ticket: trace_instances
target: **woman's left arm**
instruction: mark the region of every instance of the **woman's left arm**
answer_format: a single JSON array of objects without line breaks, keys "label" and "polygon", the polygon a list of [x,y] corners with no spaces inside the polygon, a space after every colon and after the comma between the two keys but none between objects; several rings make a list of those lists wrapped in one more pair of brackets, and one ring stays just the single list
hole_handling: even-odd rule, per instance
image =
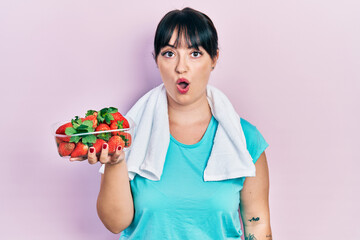
[{"label": "woman's left arm", "polygon": [[255,164],[256,170],[256,177],[246,177],[243,188],[240,193],[240,211],[244,226],[245,240],[272,240],[272,235],[270,223],[269,202],[269,175],[267,162],[265,152],[263,152],[258,159]]}]

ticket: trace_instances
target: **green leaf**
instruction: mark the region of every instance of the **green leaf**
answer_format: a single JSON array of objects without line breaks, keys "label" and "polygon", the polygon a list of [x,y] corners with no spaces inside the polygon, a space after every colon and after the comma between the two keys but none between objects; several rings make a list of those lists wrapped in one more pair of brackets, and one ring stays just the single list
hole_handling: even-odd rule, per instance
[{"label": "green leaf", "polygon": [[97,138],[102,139],[106,141],[108,141],[111,137],[112,136],[111,133],[100,133],[102,134],[98,134],[97,137]]},{"label": "green leaf", "polygon": [[92,115],[97,111],[93,110],[88,110],[85,116],[87,117],[88,116]]},{"label": "green leaf", "polygon": [[118,109],[114,107],[110,107],[107,112],[110,113],[114,113],[118,112]]},{"label": "green leaf", "polygon": [[104,122],[106,114],[107,114],[108,108],[104,108],[100,110],[97,117],[99,123],[100,123]]},{"label": "green leaf", "polygon": [[103,117],[107,114],[108,110],[108,108],[104,108],[100,110],[99,115],[101,115]]},{"label": "green leaf", "polygon": [[125,146],[128,146],[129,142],[129,138],[128,140],[124,135],[120,135],[120,137],[124,140],[125,144]]},{"label": "green leaf", "polygon": [[114,120],[114,118],[111,114],[107,114],[106,116],[105,114],[105,120],[107,124],[110,124],[111,120]]},{"label": "green leaf", "polygon": [[71,122],[74,128],[77,129],[77,127],[81,125],[82,121],[81,120],[78,116],[75,116],[75,119],[72,119]]},{"label": "green leaf", "polygon": [[117,121],[117,126],[119,129],[123,129],[123,124],[124,120],[120,121]]},{"label": "green leaf", "polygon": [[84,130],[88,131],[87,130],[89,126],[88,126],[84,124],[80,125],[76,130],[79,132]]},{"label": "green leaf", "polygon": [[88,129],[88,128],[83,129],[85,128],[81,129],[78,128],[77,131],[78,134],[83,133],[88,133],[89,132]]},{"label": "green leaf", "polygon": [[97,138],[95,137],[97,136],[91,135],[87,135],[82,138],[82,142],[85,144],[90,143],[95,143]]},{"label": "green leaf", "polygon": [[93,123],[91,120],[85,120],[80,127],[81,127],[85,126],[86,128],[91,127],[92,129]]},{"label": "green leaf", "polygon": [[99,114],[98,115],[97,117],[98,123],[102,123],[104,121],[104,117]]},{"label": "green leaf", "polygon": [[80,136],[73,136],[71,137],[69,142],[71,142],[78,143],[81,138]]},{"label": "green leaf", "polygon": [[77,133],[77,131],[72,127],[68,127],[67,129],[66,127],[65,134],[68,135],[72,135]]}]

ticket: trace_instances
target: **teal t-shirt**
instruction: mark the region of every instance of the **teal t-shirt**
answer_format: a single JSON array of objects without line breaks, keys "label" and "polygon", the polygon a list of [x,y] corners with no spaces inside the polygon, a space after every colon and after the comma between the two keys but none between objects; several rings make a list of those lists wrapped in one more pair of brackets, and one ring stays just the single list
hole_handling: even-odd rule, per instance
[{"label": "teal t-shirt", "polygon": [[[240,194],[245,178],[238,178],[219,181],[203,181],[203,175],[213,144],[214,137],[217,129],[218,123],[213,116],[204,135],[198,143],[191,145],[184,145],[171,136],[163,171],[160,181],[153,181],[142,177],[138,175],[130,182],[133,195],[135,213],[133,221],[130,226],[121,233],[120,239],[143,240],[161,240],[165,239],[180,240],[241,239],[242,231],[238,210],[240,203]],[[247,148],[255,163],[263,151],[269,146],[256,127],[241,118],[241,124],[246,138]]]}]

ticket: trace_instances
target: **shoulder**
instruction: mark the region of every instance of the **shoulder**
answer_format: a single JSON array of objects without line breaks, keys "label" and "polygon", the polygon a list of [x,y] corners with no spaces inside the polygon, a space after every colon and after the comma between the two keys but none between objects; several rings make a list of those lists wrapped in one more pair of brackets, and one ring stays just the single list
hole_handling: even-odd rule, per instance
[{"label": "shoulder", "polygon": [[254,164],[260,156],[263,151],[269,146],[265,139],[256,126],[255,126],[248,121],[242,118],[240,118],[241,127],[242,127],[245,136],[247,148],[250,154],[253,159]]},{"label": "shoulder", "polygon": [[240,120],[241,126],[245,136],[247,145],[251,145],[256,144],[256,142],[261,134],[257,128],[257,127],[252,124],[248,121],[242,118],[240,118]]},{"label": "shoulder", "polygon": [[240,118],[240,122],[244,132],[245,134],[245,132],[249,134],[253,133],[252,134],[256,132],[256,130],[257,130],[255,126],[248,121],[242,118]]}]

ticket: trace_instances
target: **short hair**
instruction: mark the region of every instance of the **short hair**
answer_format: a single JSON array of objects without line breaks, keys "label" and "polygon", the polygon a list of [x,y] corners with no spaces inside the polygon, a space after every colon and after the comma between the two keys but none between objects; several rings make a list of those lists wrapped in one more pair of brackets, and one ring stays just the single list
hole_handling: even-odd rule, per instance
[{"label": "short hair", "polygon": [[174,45],[177,47],[180,38],[184,33],[184,36],[188,45],[198,50],[200,46],[203,47],[213,60],[217,56],[218,44],[218,38],[216,29],[213,23],[209,17],[203,13],[188,7],[181,10],[173,10],[169,12],[162,18],[157,27],[154,40],[154,54],[153,54],[155,61],[156,61],[161,49],[166,46],[169,42],[172,36],[175,29],[177,29],[177,38]]}]

